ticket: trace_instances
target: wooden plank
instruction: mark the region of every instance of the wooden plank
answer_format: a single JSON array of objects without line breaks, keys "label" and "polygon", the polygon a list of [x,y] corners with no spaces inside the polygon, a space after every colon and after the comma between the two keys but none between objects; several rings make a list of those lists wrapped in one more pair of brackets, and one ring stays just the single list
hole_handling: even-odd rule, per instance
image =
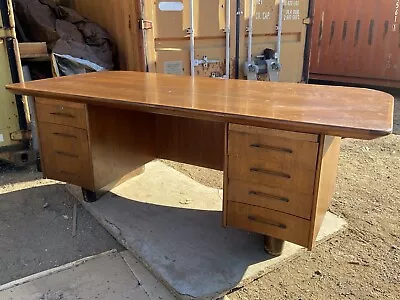
[{"label": "wooden plank", "polygon": [[17,93],[35,96],[54,97],[75,102],[88,103],[112,107],[205,120],[233,123],[308,133],[366,139],[370,139],[390,134],[393,127],[393,111],[394,99],[391,95],[378,91],[355,88],[268,82],[227,80],[198,77],[194,78],[162,74],[129,72],[101,72],[34,81],[21,84],[7,85],[7,88]]},{"label": "wooden plank", "polygon": [[47,46],[45,42],[30,42],[28,43],[18,43],[21,59],[30,58],[48,58],[49,56],[47,50]]},{"label": "wooden plank", "polygon": [[124,177],[128,174],[142,167],[148,162],[154,159],[156,155],[155,146],[155,120],[154,116],[144,113],[112,109],[105,107],[89,105],[88,108],[89,130],[89,136],[95,183],[95,190],[104,189],[106,187],[112,187],[113,183],[120,183],[130,177]]},{"label": "wooden plank", "polygon": [[320,144],[316,176],[313,209],[311,218],[312,222],[310,229],[310,238],[308,248],[311,250],[314,244],[326,213],[328,209],[335,191],[336,178],[340,149],[341,137],[325,136]]}]

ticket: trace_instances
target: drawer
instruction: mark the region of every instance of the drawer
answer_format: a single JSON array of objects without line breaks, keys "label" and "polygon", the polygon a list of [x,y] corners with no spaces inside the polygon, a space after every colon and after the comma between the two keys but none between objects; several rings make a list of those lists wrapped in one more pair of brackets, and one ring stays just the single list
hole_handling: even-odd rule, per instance
[{"label": "drawer", "polygon": [[294,243],[306,247],[308,246],[310,227],[311,223],[307,220],[283,213],[268,209],[235,202],[228,202],[227,211],[227,225],[233,227],[267,235]]},{"label": "drawer", "polygon": [[286,191],[280,188],[274,188],[262,185],[254,184],[236,180],[230,180],[228,184],[228,195],[227,197],[228,201],[232,201],[275,210],[307,219],[311,218],[312,205],[313,201],[313,195]]},{"label": "drawer", "polygon": [[307,170],[315,170],[316,168],[318,149],[318,143],[314,142],[304,141],[261,134],[253,134],[231,131],[229,131],[228,142],[228,156],[239,156],[246,160],[257,160],[268,161],[270,167],[286,173],[291,171],[294,167],[300,167]]},{"label": "drawer", "polygon": [[78,128],[87,129],[86,107],[85,104],[69,102],[39,98],[36,98],[36,112],[37,118],[39,122],[44,122],[65,125]]},{"label": "drawer", "polygon": [[85,130],[56,124],[39,122],[40,141],[44,175],[48,178],[59,180],[78,185],[89,189],[93,187],[93,183],[87,133]]},{"label": "drawer", "polygon": [[315,169],[307,169],[297,163],[284,168],[282,162],[262,159],[255,157],[255,158],[235,156],[228,156],[228,176],[229,180],[234,179],[257,184],[265,185],[269,187],[281,188],[281,189],[292,192],[297,192],[305,194],[312,195],[314,191]]},{"label": "drawer", "polygon": [[239,132],[252,134],[256,134],[267,135],[271,137],[277,137],[286,138],[294,140],[314,142],[318,142],[319,136],[316,134],[303,133],[290,131],[281,130],[266,128],[259,127],[246,125],[242,125],[230,123],[229,126],[229,131]]}]

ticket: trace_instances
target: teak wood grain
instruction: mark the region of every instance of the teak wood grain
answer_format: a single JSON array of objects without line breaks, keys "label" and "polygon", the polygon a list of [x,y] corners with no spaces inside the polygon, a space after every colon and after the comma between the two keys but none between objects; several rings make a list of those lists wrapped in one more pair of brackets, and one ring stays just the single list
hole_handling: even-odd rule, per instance
[{"label": "teak wood grain", "polygon": [[117,109],[110,109],[106,107],[90,105],[88,107],[89,131],[89,138],[91,153],[91,158],[93,162],[93,171],[95,186],[95,190],[110,189],[114,184],[121,183],[121,178],[134,171],[141,168],[148,162],[152,160],[156,157],[155,124],[155,116],[139,112],[135,112]]},{"label": "teak wood grain", "polygon": [[228,201],[232,201],[266,208],[272,209],[310,220],[313,201],[313,195],[299,193],[299,192],[288,191],[281,188],[275,188],[263,185],[236,180],[230,180],[227,191]]},{"label": "teak wood grain", "polygon": [[51,99],[46,99],[36,98],[36,105],[37,117],[38,121],[40,121],[69,126],[78,128],[87,129],[87,125],[86,110],[85,105],[77,103],[73,103],[64,101],[55,101]]},{"label": "teak wood grain", "polygon": [[265,232],[272,236],[283,240],[287,240],[303,246],[307,247],[309,238],[309,233],[310,221],[277,211],[231,201],[228,201],[227,212],[227,225],[248,230],[254,232],[265,234]]},{"label": "teak wood grain", "polygon": [[102,105],[118,108],[199,119],[279,129],[309,133],[321,134],[353,138],[370,139],[390,134],[393,126],[393,107],[394,99],[391,95],[381,92],[367,89],[300,84],[231,80],[224,80],[208,78],[178,76],[163,74],[113,71],[78,75],[7,85],[7,88],[15,93],[39,97],[55,98],[68,101]]}]

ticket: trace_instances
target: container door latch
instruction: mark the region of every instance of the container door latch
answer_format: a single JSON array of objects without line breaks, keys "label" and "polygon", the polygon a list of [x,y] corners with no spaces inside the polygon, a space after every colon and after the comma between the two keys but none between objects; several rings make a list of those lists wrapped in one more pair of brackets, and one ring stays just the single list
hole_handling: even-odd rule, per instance
[{"label": "container door latch", "polygon": [[140,20],[139,21],[139,29],[142,30],[148,30],[153,28],[153,22],[148,20],[144,20],[142,19]]}]

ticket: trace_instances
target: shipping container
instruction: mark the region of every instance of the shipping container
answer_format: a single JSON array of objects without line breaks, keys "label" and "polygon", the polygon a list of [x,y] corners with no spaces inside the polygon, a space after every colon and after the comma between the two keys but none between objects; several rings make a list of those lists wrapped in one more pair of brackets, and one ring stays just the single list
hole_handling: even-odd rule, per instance
[{"label": "shipping container", "polygon": [[400,87],[400,17],[399,13],[400,5],[400,0],[337,0],[333,1],[325,0],[315,0],[315,15],[312,42],[310,78],[314,79],[394,87]]},{"label": "shipping container", "polygon": [[259,79],[266,81],[264,55],[266,49],[277,50],[279,16],[281,11],[282,23],[280,62],[282,66],[279,81],[298,82],[306,80],[308,73],[308,64],[303,64],[310,48],[306,46],[309,20],[309,0],[282,0],[283,6],[280,10],[280,0],[144,0],[140,1],[124,0],[113,1],[105,0],[73,0],[71,5],[81,14],[89,19],[98,23],[107,30],[115,40],[118,49],[119,67],[124,70],[145,71],[189,75],[193,72],[195,76],[200,76],[241,78],[245,76],[245,64],[248,60],[248,46],[250,45],[251,61],[259,66]]},{"label": "shipping container", "polygon": [[30,146],[30,131],[28,130],[27,115],[30,112],[25,108],[24,99],[20,96],[15,96],[4,88],[6,84],[20,82],[22,79],[22,75],[18,70],[22,70],[15,30],[15,25],[13,17],[13,11],[10,5],[11,1],[0,0],[0,96],[0,161],[5,161],[10,162],[17,166],[24,166],[36,159],[36,155]]}]

